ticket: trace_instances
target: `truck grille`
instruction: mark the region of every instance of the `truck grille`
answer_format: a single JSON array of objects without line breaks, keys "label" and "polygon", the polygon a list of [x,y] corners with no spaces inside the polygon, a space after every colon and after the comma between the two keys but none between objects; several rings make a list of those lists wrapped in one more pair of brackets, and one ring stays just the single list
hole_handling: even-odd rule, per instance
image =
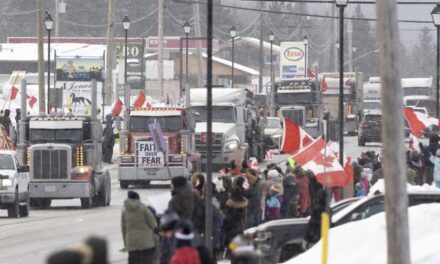
[{"label": "truck grille", "polygon": [[32,150],[32,160],[31,164],[32,170],[32,179],[68,179],[68,172],[70,169],[69,163],[70,159],[68,154],[69,154],[67,149],[51,149],[47,148],[41,149],[40,148]]},{"label": "truck grille", "polygon": [[[201,134],[196,134],[195,137],[196,150],[203,155],[207,152],[207,147],[206,136],[202,136]],[[215,134],[214,135],[214,139],[212,143],[212,151],[217,153],[221,153],[222,152],[223,138],[223,134],[221,133],[217,133]]]}]

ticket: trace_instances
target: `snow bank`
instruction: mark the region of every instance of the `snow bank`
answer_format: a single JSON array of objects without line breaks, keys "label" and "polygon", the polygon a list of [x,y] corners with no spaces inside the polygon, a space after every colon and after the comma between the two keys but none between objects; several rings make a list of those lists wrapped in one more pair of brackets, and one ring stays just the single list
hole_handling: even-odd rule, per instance
[{"label": "snow bank", "polygon": [[[387,264],[386,250],[387,246],[386,239],[386,230],[385,213],[380,213],[364,220],[353,222],[330,229],[329,254],[328,263],[349,264]],[[425,204],[409,208],[410,241],[411,251],[411,263],[416,264],[436,264],[440,263],[440,252],[439,248],[440,242],[440,226],[438,222],[440,218],[440,204]],[[286,262],[288,264],[300,264],[321,263],[322,241],[303,254]]]},{"label": "snow bank", "polygon": [[[431,185],[425,184],[421,186],[417,185],[411,185],[407,183],[407,191],[410,192],[420,192],[435,191],[440,192],[440,189],[435,186],[436,185]],[[380,179],[371,187],[368,195],[374,195],[376,192],[385,193],[385,184],[384,179]]]}]

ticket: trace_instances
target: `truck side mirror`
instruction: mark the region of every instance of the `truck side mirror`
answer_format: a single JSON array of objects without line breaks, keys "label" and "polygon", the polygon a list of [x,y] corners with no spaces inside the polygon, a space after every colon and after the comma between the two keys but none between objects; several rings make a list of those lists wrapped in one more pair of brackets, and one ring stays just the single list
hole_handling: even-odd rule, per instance
[{"label": "truck side mirror", "polygon": [[17,172],[22,173],[31,171],[30,170],[29,165],[23,165],[19,167],[18,166]]}]

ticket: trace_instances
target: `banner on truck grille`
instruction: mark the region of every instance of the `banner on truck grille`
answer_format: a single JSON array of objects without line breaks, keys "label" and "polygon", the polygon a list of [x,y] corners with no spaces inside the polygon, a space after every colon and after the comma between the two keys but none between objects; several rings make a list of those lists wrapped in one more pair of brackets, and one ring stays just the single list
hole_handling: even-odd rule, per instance
[{"label": "banner on truck grille", "polygon": [[[91,115],[92,86],[92,82],[57,82],[57,88],[62,89],[63,103],[63,107],[67,112],[71,112],[76,115]],[[102,109],[102,82],[97,82],[97,101],[98,109]]]},{"label": "banner on truck grille", "polygon": [[152,168],[163,167],[165,166],[164,157],[163,153],[158,151],[154,142],[155,141],[136,141],[136,152],[137,162],[139,167],[147,167]]},{"label": "banner on truck grille", "polygon": [[307,54],[304,42],[281,42],[280,45],[281,50],[280,57],[280,76],[282,80],[286,80],[295,78],[300,77],[305,77],[306,71],[306,66],[305,68]]}]

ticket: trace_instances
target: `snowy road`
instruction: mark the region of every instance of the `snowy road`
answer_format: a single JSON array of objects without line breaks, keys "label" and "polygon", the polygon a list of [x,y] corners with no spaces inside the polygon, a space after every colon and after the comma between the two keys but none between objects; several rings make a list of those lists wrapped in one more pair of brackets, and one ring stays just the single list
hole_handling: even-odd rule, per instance
[{"label": "snowy road", "polygon": [[[65,200],[53,201],[51,210],[32,210],[28,218],[11,219],[7,218],[5,209],[0,211],[0,259],[2,264],[13,264],[44,263],[47,256],[52,251],[65,248],[93,234],[105,237],[109,244],[109,255],[112,263],[126,263],[127,255],[118,251],[122,244],[120,228],[120,214],[122,205],[126,195],[126,191],[119,188],[115,166],[112,166],[111,172],[112,182],[112,201],[110,207],[94,208],[90,210],[81,210],[79,200]],[[144,202],[149,197],[159,196],[164,197],[165,193],[169,192],[169,184],[157,185],[153,184],[150,188],[136,188]],[[348,137],[345,142],[346,148],[345,152],[354,158],[358,156],[360,152],[372,149],[377,150],[379,145],[370,145],[363,147],[357,147],[357,137]],[[281,161],[283,157],[274,158]]]}]

